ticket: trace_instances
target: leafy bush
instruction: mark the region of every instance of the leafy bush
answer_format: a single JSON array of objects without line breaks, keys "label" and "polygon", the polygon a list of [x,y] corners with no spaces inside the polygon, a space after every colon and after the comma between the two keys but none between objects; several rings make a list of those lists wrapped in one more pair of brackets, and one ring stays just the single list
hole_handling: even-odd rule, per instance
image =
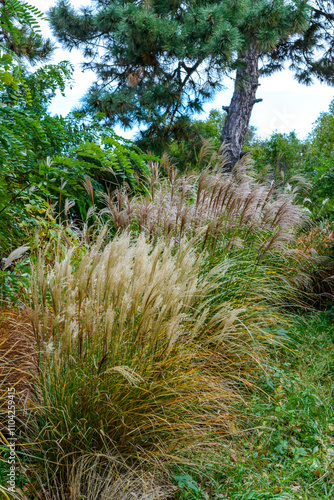
[{"label": "leafy bush", "polygon": [[[193,171],[198,171],[203,170],[210,159],[216,162],[219,157],[219,152],[221,145],[221,135],[224,122],[226,117],[226,113],[217,109],[214,109],[209,112],[208,118],[204,119],[191,120],[187,117],[183,117],[176,135],[177,139],[170,141],[170,143],[165,145],[165,150],[176,165],[180,172]],[[255,135],[255,129],[251,125],[247,130],[245,138],[244,150],[248,150]],[[142,141],[139,141],[140,146]]]}]

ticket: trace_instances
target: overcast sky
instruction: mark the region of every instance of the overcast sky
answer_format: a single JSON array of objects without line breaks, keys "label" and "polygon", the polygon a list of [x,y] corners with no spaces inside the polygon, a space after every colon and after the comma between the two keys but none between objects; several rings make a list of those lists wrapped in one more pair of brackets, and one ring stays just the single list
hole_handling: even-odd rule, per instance
[{"label": "overcast sky", "polygon": [[[268,77],[262,78],[260,87],[257,92],[257,98],[262,98],[263,102],[256,104],[253,109],[251,122],[257,129],[258,136],[266,137],[277,131],[285,133],[295,130],[300,138],[305,137],[312,129],[312,125],[322,111],[327,111],[330,103],[334,96],[334,88],[318,83],[308,86],[299,84],[294,80],[293,75],[288,69]],[[74,107],[78,105],[79,101],[94,79],[94,74],[90,72],[81,73],[80,64],[83,60],[82,54],[75,49],[71,52],[65,51],[57,44],[57,49],[53,58],[54,63],[64,60],[70,60],[75,65],[74,82],[72,89],[67,89],[65,98],[59,95],[54,98],[49,108],[51,113],[65,115]],[[229,104],[233,89],[233,79],[226,79],[226,89],[218,93],[216,99],[204,106],[205,111],[203,118],[207,115],[210,109],[216,108],[218,109]],[[56,0],[27,0],[45,13],[56,1]],[[43,36],[50,38],[51,34],[47,22],[41,22]],[[76,7],[89,4],[90,0],[70,0],[72,5]],[[131,137],[132,131],[125,132],[117,126],[116,132],[124,136]]]}]

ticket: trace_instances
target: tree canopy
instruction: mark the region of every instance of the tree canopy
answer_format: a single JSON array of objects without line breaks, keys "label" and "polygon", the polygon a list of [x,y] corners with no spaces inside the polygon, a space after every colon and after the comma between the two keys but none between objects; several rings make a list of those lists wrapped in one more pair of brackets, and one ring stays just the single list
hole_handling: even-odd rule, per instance
[{"label": "tree canopy", "polygon": [[0,0],[0,48],[6,48],[6,52],[9,52],[15,56],[27,60],[31,65],[45,60],[52,54],[53,46],[50,39],[43,39],[39,26],[39,20],[45,18],[44,14],[35,7],[23,1],[17,0]]},{"label": "tree canopy", "polygon": [[250,43],[254,42],[268,72],[274,69],[271,60],[271,54],[279,44],[287,41],[289,37],[306,29],[310,11],[306,0],[294,0],[290,2],[283,0],[207,0],[169,1],[153,0],[142,2],[111,0],[103,2],[93,0],[91,6],[75,11],[68,0],[60,0],[49,12],[55,36],[70,50],[75,47],[81,49],[86,59],[83,68],[93,70],[98,78],[85,97],[83,109],[87,112],[103,111],[110,125],[118,122],[127,128],[137,124],[148,127],[142,134],[150,146],[159,148],[165,140],[172,138],[182,139],[186,117],[202,110],[203,103],[212,98],[217,90],[222,89],[226,75],[237,68],[245,66],[244,56]]},{"label": "tree canopy", "polygon": [[155,0],[143,2],[108,1],[103,3],[96,1],[76,13],[68,1],[61,0],[49,13],[55,35],[69,49],[76,47],[81,48],[86,59],[83,68],[95,71],[97,79],[85,98],[85,110],[89,112],[104,111],[110,124],[118,122],[127,127],[142,123],[150,128],[149,134],[151,138],[168,134],[172,136],[182,135],[183,116],[202,110],[202,103],[211,98],[216,90],[222,87],[223,76],[234,60],[242,41],[238,27],[243,18],[243,13],[248,0],[236,1],[232,0],[185,1],[175,0],[169,1]]},{"label": "tree canopy", "polygon": [[334,85],[334,5],[332,0],[313,0],[309,3],[312,7],[312,16],[307,29],[302,35],[291,39],[279,45],[272,55],[273,64],[273,68],[281,69],[286,60],[290,60],[290,69],[294,72],[296,77],[299,82],[309,85],[316,79],[329,85]]}]

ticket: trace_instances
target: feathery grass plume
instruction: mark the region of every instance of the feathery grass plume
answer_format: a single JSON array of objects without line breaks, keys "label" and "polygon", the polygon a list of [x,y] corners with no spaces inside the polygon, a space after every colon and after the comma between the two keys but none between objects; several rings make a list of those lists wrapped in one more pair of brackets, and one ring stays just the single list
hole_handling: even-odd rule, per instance
[{"label": "feathery grass plume", "polygon": [[260,184],[247,171],[249,160],[245,156],[239,163],[235,174],[224,173],[223,167],[219,166],[213,171],[206,170],[200,173],[176,178],[174,171],[169,169],[171,175],[157,182],[157,166],[155,166],[155,180],[151,185],[151,198],[139,197],[130,200],[128,194],[123,190],[112,198],[106,196],[103,213],[109,215],[113,224],[117,230],[130,227],[142,229],[154,240],[166,234],[178,241],[182,234],[197,234],[198,230],[203,230],[203,245],[209,248],[221,247],[227,248],[236,237],[241,245],[252,245],[259,249],[267,251],[283,246],[294,238],[296,231],[304,222],[306,218],[302,207],[294,204],[293,194],[277,192],[274,185]]},{"label": "feathery grass plume", "polygon": [[[44,449],[45,456],[52,464],[68,454],[74,460],[82,454],[97,450],[134,464],[181,460],[182,452],[192,447],[215,446],[219,439],[234,428],[235,402],[241,399],[240,381],[261,362],[262,351],[272,336],[261,327],[275,321],[265,309],[229,302],[217,303],[219,280],[230,265],[226,261],[206,273],[202,273],[206,254],[197,255],[194,242],[181,239],[178,249],[162,240],[153,245],[147,242],[144,233],[134,243],[126,232],[107,243],[103,232],[91,248],[79,249],[75,244],[65,249],[58,245],[55,264],[51,266],[41,258],[33,272],[33,294],[34,326],[41,350],[40,373],[40,398],[37,417],[30,420],[31,433]],[[60,465],[59,474],[65,473]]]},{"label": "feathery grass plume", "polygon": [[[211,171],[206,170],[198,174],[178,177],[168,158],[164,158],[164,167],[169,175],[152,185],[153,194],[149,197],[130,198],[124,190],[113,199],[105,199],[106,207],[103,211],[103,215],[117,231],[130,228],[137,234],[144,232],[152,243],[162,237],[175,242],[176,246],[183,236],[198,236],[198,251],[208,249],[208,260],[213,262],[211,267],[227,257],[237,264],[232,264],[234,275],[228,272],[230,286],[224,278],[224,295],[240,298],[242,294],[248,300],[247,294],[258,300],[270,301],[277,306],[290,304],[297,305],[304,301],[303,295],[309,283],[307,263],[293,245],[300,229],[307,219],[304,209],[294,202],[295,194],[282,192],[272,183],[258,182],[250,170],[249,161],[246,154],[240,161],[234,174],[224,173],[224,159]],[[260,282],[263,287],[261,292]]]}]

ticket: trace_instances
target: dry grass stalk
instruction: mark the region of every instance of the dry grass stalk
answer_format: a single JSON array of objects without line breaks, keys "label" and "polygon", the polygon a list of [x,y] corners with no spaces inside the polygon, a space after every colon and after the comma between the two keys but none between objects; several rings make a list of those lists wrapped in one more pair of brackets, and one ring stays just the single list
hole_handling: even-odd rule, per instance
[{"label": "dry grass stalk", "polygon": [[3,270],[4,270],[11,266],[13,262],[21,257],[24,253],[30,249],[29,246],[22,246],[18,248],[17,248],[12,252],[10,254],[4,261],[2,264],[2,266]]},{"label": "dry grass stalk", "polygon": [[173,488],[166,480],[151,472],[127,466],[127,464],[115,461],[115,457],[108,456],[103,454],[91,454],[82,456],[73,462],[69,460],[67,464],[60,466],[66,469],[66,481],[60,481],[56,474],[50,474],[50,470],[46,469],[46,478],[41,476],[37,473],[30,487],[36,499],[45,500],[63,500],[69,498],[76,500],[80,499],[91,500],[163,500],[169,498]]},{"label": "dry grass stalk", "polygon": [[29,397],[33,389],[33,383],[37,373],[37,357],[36,344],[29,314],[25,311],[3,310],[0,315],[0,400],[5,402],[8,389],[14,387],[16,396],[15,401],[17,408],[27,405]]}]

